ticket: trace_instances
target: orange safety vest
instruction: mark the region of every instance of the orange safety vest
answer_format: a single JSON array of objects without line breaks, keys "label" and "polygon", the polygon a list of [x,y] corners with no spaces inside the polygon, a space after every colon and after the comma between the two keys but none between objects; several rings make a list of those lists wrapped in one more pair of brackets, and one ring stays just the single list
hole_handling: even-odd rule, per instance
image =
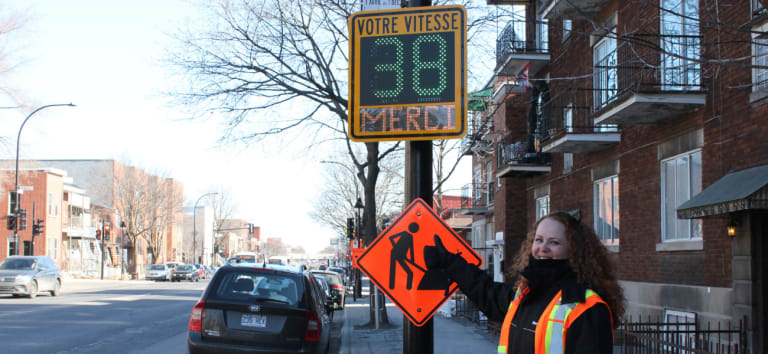
[{"label": "orange safety vest", "polygon": [[[568,329],[581,314],[598,303],[606,304],[593,290],[587,289],[584,303],[577,303],[561,304],[562,291],[558,292],[540,316],[535,331],[535,354],[562,354],[565,350],[565,340]],[[518,290],[513,301],[511,302],[502,325],[499,344],[497,350],[499,354],[507,354],[510,327],[515,314],[523,297],[530,292],[530,288],[525,288],[522,293]]]}]

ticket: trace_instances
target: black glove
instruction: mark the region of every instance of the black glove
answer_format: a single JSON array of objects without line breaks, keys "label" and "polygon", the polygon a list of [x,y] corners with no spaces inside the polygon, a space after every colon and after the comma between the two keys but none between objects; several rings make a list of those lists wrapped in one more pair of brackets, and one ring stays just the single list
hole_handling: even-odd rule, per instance
[{"label": "black glove", "polygon": [[438,268],[439,269],[445,269],[462,253],[455,254],[450,252],[446,249],[437,235],[434,234],[435,246],[428,246],[424,247],[424,257],[425,263],[428,269]]}]

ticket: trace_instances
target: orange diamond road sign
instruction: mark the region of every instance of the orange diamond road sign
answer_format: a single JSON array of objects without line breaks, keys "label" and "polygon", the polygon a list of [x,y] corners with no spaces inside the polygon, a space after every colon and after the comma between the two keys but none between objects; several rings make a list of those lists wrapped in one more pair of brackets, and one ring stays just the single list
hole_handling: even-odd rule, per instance
[{"label": "orange diamond road sign", "polygon": [[434,235],[438,236],[443,244],[450,252],[460,254],[468,263],[482,265],[482,260],[472,248],[459,236],[421,199],[416,199],[402,212],[394,222],[371,243],[357,261],[359,267],[380,290],[417,326],[422,326],[450,296],[458,290],[457,284],[450,281],[443,272],[436,270],[427,270],[424,259],[424,246],[435,246]]}]

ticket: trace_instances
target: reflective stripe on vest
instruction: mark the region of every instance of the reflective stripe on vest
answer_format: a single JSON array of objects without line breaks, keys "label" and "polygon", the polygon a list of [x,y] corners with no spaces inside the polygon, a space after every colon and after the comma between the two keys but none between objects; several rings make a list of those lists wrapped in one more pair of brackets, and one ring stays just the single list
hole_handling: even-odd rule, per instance
[{"label": "reflective stripe on vest", "polygon": [[[596,304],[601,303],[606,304],[594,291],[588,289],[585,294],[585,303],[577,303],[561,304],[562,291],[558,292],[541,315],[536,326],[535,337],[535,354],[562,354],[565,350],[565,340],[568,328],[582,313]],[[515,298],[511,303],[502,325],[499,345],[496,350],[499,354],[507,353],[510,327],[515,314],[522,299],[530,290],[526,288],[522,293],[517,292]]]}]

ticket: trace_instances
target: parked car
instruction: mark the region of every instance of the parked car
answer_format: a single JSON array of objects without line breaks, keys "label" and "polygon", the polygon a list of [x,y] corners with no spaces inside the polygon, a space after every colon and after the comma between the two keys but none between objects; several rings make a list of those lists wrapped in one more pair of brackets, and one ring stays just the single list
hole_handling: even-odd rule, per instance
[{"label": "parked car", "polygon": [[44,291],[49,292],[51,296],[57,296],[60,292],[62,283],[60,270],[54,261],[50,258],[46,256],[11,256],[0,262],[0,294],[12,294],[15,298],[23,295],[34,299],[40,291]]},{"label": "parked car", "polygon": [[330,287],[324,277],[313,273],[312,277],[317,283],[323,292],[323,296],[324,300],[323,302],[329,310],[329,316],[332,321],[333,317],[334,307],[333,301],[330,294]]},{"label": "parked car", "polygon": [[188,327],[187,353],[242,352],[276,352],[327,353],[331,334],[329,310],[325,303],[322,290],[310,273],[280,266],[266,265],[257,268],[251,263],[224,265],[219,268],[198,302],[193,308]]},{"label": "parked car", "polygon": [[199,264],[193,264],[193,266],[197,269],[198,273],[198,277],[201,279],[206,279],[206,273],[207,273],[203,265]]},{"label": "parked car", "polygon": [[328,268],[329,271],[333,271],[334,272],[339,273],[342,279],[343,284],[345,285],[347,284],[347,280],[346,269],[341,267],[332,266]]},{"label": "parked car", "polygon": [[149,268],[145,277],[146,280],[163,281],[171,281],[171,268],[166,264],[152,264]]},{"label": "parked car", "polygon": [[176,267],[173,271],[172,276],[172,280],[175,281],[187,280],[192,281],[199,281],[200,278],[198,269],[194,265],[188,264],[183,264],[185,265],[180,265]]},{"label": "parked car", "polygon": [[329,271],[312,271],[313,274],[321,276],[326,280],[330,289],[330,297],[333,302],[335,309],[339,309],[343,310],[345,301],[345,288],[341,279],[341,276],[337,273]]}]

